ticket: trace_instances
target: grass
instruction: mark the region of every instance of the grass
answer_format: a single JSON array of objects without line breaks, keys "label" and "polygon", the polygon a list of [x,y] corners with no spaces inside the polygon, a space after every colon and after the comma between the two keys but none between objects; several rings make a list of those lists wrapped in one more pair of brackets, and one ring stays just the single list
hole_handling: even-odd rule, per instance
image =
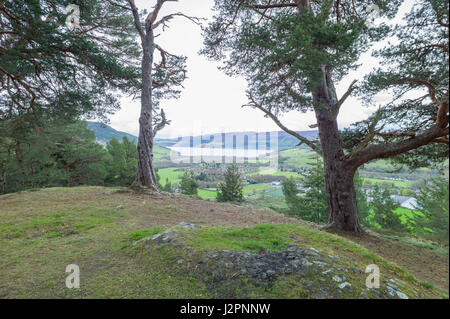
[{"label": "grass", "polygon": [[123,241],[124,243],[122,247],[123,248],[129,247],[133,242],[148,237],[150,237],[159,233],[165,230],[161,227],[152,227],[154,228],[143,230],[141,230],[135,231],[129,234]]},{"label": "grass", "polygon": [[404,188],[411,188],[412,184],[411,182],[402,181],[390,180],[381,179],[375,178],[365,178],[362,180],[371,182],[373,184],[380,184],[387,183],[391,184],[395,187]]},{"label": "grass", "polygon": [[247,195],[258,194],[265,190],[267,190],[272,188],[274,187],[269,185],[263,184],[252,184],[250,185],[246,185],[243,187],[243,191],[244,195]]},{"label": "grass", "polygon": [[280,152],[280,157],[285,159],[283,163],[285,164],[292,165],[299,167],[303,167],[308,166],[308,164],[314,161],[316,156],[318,155],[314,152],[313,152],[308,149],[298,148],[295,148],[286,150]]},{"label": "grass", "polygon": [[[274,187],[269,185],[263,184],[250,184],[252,185],[247,185],[243,186],[243,192],[244,196],[256,194],[259,194],[264,191],[267,190],[274,188]],[[209,199],[218,197],[217,196],[217,190],[215,189],[198,189],[198,191],[197,195],[204,199]]]},{"label": "grass", "polygon": [[166,168],[158,169],[158,174],[160,177],[160,181],[164,186],[166,182],[167,178],[172,184],[173,185],[180,182],[181,181],[181,177],[183,173],[186,168],[181,167],[174,167],[170,168]]},{"label": "grass", "polygon": [[[133,205],[123,204],[123,209],[115,210],[118,205],[117,198],[102,197],[103,189],[89,187],[73,189],[48,189],[37,192],[21,194],[13,194],[14,199],[6,201],[1,197],[0,214],[1,218],[0,259],[0,297],[13,298],[51,298],[55,297],[64,298],[195,298],[202,297],[202,285],[188,275],[169,270],[168,266],[177,258],[169,252],[161,252],[148,258],[142,256],[132,257],[124,248],[133,241],[160,232],[163,228],[159,226],[143,229],[139,227],[140,218],[135,214],[131,218],[129,213]],[[65,289],[65,266],[72,263],[80,265],[82,289],[74,290]],[[35,193],[41,200],[36,200]],[[21,235],[10,236],[17,233]]]},{"label": "grass", "polygon": [[[412,210],[401,207],[399,207],[393,211],[395,214],[399,215],[399,218],[402,224],[406,226],[413,233],[416,229],[416,219],[424,216],[423,215],[420,211],[418,211]],[[381,230],[381,226],[380,226],[375,222],[374,221],[374,213],[371,209],[368,217],[371,222],[372,226]]]},{"label": "grass", "polygon": [[187,241],[191,246],[203,249],[228,249],[242,251],[251,251],[270,250],[277,251],[285,249],[288,243],[290,242],[289,237],[294,228],[293,225],[259,225],[254,227],[248,228],[213,227],[196,231],[191,233],[192,237]]},{"label": "grass", "polygon": [[217,192],[216,190],[204,189],[198,189],[197,195],[201,197],[202,198],[206,199],[211,198],[216,198],[217,196]]},{"label": "grass", "polygon": [[169,158],[170,156],[171,150],[167,148],[156,145],[154,145],[153,151],[154,159],[157,160],[164,158]]},{"label": "grass", "polygon": [[299,176],[299,174],[295,172],[281,171],[275,171],[268,169],[260,169],[259,171],[253,172],[247,175],[250,176],[265,175],[280,176],[284,176],[288,178],[292,177],[294,178],[298,178]]},{"label": "grass", "polygon": [[[171,247],[157,246],[144,249],[130,245],[135,241],[153,235],[185,221],[206,225],[195,231],[183,233],[189,243],[197,249],[232,249],[257,252],[261,250],[283,250],[289,242],[318,249],[333,255],[345,256],[355,260],[362,266],[375,261],[387,276],[398,277],[412,286],[422,286],[430,296],[441,297],[441,293],[435,289],[425,287],[404,269],[382,258],[378,255],[342,237],[322,232],[300,225],[280,223],[283,217],[226,204],[220,204],[180,197],[175,200],[171,197],[156,197],[122,194],[106,194],[115,189],[99,187],[78,187],[74,188],[54,188],[31,192],[25,192],[0,196],[0,298],[206,298],[217,297],[217,291],[208,286],[206,279],[189,271],[176,263],[184,252]],[[243,288],[233,287],[235,297],[277,298],[308,296],[299,278],[285,276],[279,278],[270,289],[248,285]],[[81,289],[73,290],[65,288],[65,269],[68,264],[80,265],[81,277]]]}]

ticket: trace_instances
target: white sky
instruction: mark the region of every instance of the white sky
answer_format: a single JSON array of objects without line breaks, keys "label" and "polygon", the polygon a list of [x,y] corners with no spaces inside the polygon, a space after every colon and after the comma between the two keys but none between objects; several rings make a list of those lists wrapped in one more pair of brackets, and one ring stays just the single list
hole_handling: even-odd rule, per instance
[{"label": "white sky", "polygon": [[[165,100],[161,102],[161,106],[165,111],[168,118],[173,122],[158,134],[157,137],[175,137],[185,135],[196,135],[222,132],[251,131],[274,131],[279,129],[273,121],[264,117],[261,111],[241,106],[247,102],[245,93],[247,86],[246,81],[242,78],[229,77],[217,68],[220,64],[209,60],[205,57],[198,54],[203,44],[203,40],[200,27],[181,17],[176,17],[170,23],[170,27],[157,38],[157,43],[169,52],[187,56],[188,78],[184,83],[184,87],[180,99]],[[121,101],[121,110],[110,116],[111,126],[118,130],[138,135],[138,121],[140,110],[140,101],[124,97]],[[176,2],[167,2],[164,6],[160,16],[176,12],[182,12],[187,15],[211,19],[213,14],[212,8],[214,0],[180,0]],[[349,97],[341,109],[338,121],[340,128],[346,127],[353,122],[367,118],[377,107],[366,108],[357,98]],[[377,65],[377,60],[372,57],[370,53],[364,53],[359,62],[362,66],[356,71],[352,71],[340,82],[336,86],[338,98],[345,92],[352,81],[356,79],[361,79]],[[282,121],[288,128],[296,130],[311,130],[308,126],[315,123],[315,117],[313,113],[289,112],[282,117]],[[157,0],[136,0],[139,9],[151,10]],[[409,10],[413,1],[409,0],[402,8],[401,13]],[[382,103],[388,96],[380,94],[378,102]]]}]

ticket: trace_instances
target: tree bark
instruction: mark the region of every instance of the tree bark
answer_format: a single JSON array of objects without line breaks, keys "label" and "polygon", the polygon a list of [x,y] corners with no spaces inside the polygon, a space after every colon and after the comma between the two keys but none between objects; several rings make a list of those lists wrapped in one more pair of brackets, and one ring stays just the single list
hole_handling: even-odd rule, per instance
[{"label": "tree bark", "polygon": [[361,232],[362,229],[360,225],[354,183],[354,175],[358,166],[350,164],[345,157],[342,140],[337,123],[337,118],[339,111],[339,105],[335,88],[326,66],[321,67],[323,78],[321,82],[313,93],[313,98],[315,106],[315,113],[318,126],[319,136],[322,148],[322,153],[324,164],[324,172],[325,192],[327,201],[328,213],[329,218],[327,227],[337,228],[337,229],[356,232]]},{"label": "tree bark", "polygon": [[356,196],[356,192],[354,186],[354,177],[355,171],[352,169],[347,167],[346,163],[341,161],[326,161],[324,164],[325,188],[328,210],[328,226],[342,230],[356,232],[361,232],[362,230],[360,224]]},{"label": "tree bark", "polygon": [[143,57],[142,60],[142,83],[141,106],[141,111],[139,121],[140,126],[137,150],[138,150],[138,169],[135,182],[142,186],[157,189],[157,180],[153,162],[153,156],[154,134],[152,125],[153,113],[152,90],[153,81],[152,76],[153,55],[155,48],[153,30],[149,29],[142,38]]}]

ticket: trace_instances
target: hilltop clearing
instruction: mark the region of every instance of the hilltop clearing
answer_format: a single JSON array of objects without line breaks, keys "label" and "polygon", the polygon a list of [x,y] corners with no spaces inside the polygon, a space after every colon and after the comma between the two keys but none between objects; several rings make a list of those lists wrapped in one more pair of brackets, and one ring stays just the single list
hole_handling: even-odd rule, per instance
[{"label": "hilltop clearing", "polygon": [[[155,196],[132,194],[126,190],[98,187],[79,187],[75,188],[53,188],[9,194],[0,196],[0,298],[38,298],[196,298],[226,297],[235,298],[253,297],[258,298],[437,298],[447,297],[448,283],[448,255],[428,248],[367,234],[360,238],[324,232],[303,221],[278,214],[268,209],[217,203],[179,195],[160,194]],[[368,290],[365,286],[365,267],[370,264],[378,264],[381,274],[381,286],[379,290]],[[66,267],[70,264],[77,264],[80,268],[81,289],[71,290],[65,287]]]}]

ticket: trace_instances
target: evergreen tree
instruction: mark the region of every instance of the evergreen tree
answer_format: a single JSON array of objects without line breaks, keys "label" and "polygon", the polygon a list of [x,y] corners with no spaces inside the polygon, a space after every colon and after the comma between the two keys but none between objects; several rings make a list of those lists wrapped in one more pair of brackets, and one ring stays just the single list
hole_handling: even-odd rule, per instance
[{"label": "evergreen tree", "polygon": [[195,181],[195,176],[194,172],[190,171],[186,171],[183,175],[180,184],[181,193],[187,195],[195,195],[197,194],[198,184],[196,180]]},{"label": "evergreen tree", "polygon": [[[0,83],[0,120],[16,120],[19,114],[34,112],[41,112],[53,117],[76,119],[83,115],[92,116],[105,119],[107,114],[116,110],[119,106],[113,90],[120,90],[127,93],[135,93],[138,86],[139,70],[136,58],[140,51],[136,49],[135,34],[130,17],[125,9],[112,4],[112,1],[89,0],[6,0],[1,2],[0,19]],[[65,22],[73,17],[74,12],[66,13],[68,4],[78,5],[80,13],[79,27],[69,28]]]},{"label": "evergreen tree", "polygon": [[105,178],[106,172],[104,165],[104,161],[106,153],[102,146],[96,142],[94,133],[87,128],[87,122],[75,122],[74,124],[53,128],[53,136],[56,138],[55,143],[55,150],[52,155],[56,158],[58,167],[64,171],[65,186],[90,185],[102,185]]},{"label": "evergreen tree", "polygon": [[[161,10],[169,0],[157,0],[152,11],[148,13],[144,12],[147,18],[143,21],[134,0],[122,0],[123,6],[130,9],[136,31],[139,37],[142,50],[141,63],[141,90],[140,94],[141,110],[139,121],[138,160],[138,167],[134,185],[156,189],[158,185],[153,162],[153,155],[154,139],[157,133],[170,123],[163,110],[159,108],[159,101],[164,98],[178,98],[183,82],[186,77],[186,57],[174,55],[169,53],[156,43],[157,32],[164,31],[169,21],[177,17],[182,17],[198,24],[198,19],[181,13],[173,13],[161,17]],[[159,61],[155,53],[156,51],[160,57]]]},{"label": "evergreen tree", "polygon": [[131,184],[134,180],[137,167],[137,149],[135,144],[131,142],[124,136],[121,144],[117,139],[113,138],[107,143],[106,148],[108,152],[108,156],[106,162],[108,174],[106,178],[106,183],[110,185],[127,186]]},{"label": "evergreen tree", "polygon": [[449,186],[448,179],[441,177],[432,180],[429,184],[424,186],[421,190],[421,192],[417,199],[418,201],[418,209],[426,216],[417,218],[416,223],[419,233],[429,233],[424,231],[424,228],[428,228],[432,231],[432,235],[437,238],[448,242],[449,238]]},{"label": "evergreen tree", "polygon": [[[290,178],[282,182],[282,190],[287,204],[289,208],[289,213],[302,219],[318,223],[325,223],[328,221],[327,204],[323,172],[323,163],[319,158],[313,163],[309,163],[309,167],[301,174],[300,182],[301,186],[300,190],[294,178]],[[357,172],[355,175],[355,183],[359,212],[364,226],[368,225],[366,222],[368,214],[367,199],[362,189],[362,180]]]},{"label": "evergreen tree", "polygon": [[87,122],[77,122],[70,124],[39,119],[40,124],[45,123],[46,130],[24,120],[13,126],[6,122],[0,122],[0,162],[0,184],[2,192],[13,192],[35,187],[72,186],[81,185],[103,185],[106,173],[105,164],[106,151],[96,141],[93,132],[87,129]]},{"label": "evergreen tree", "polygon": [[239,203],[244,201],[243,192],[243,187],[239,170],[236,165],[232,165],[227,167],[227,171],[224,175],[224,182],[218,183],[217,198],[217,202],[237,202]]},{"label": "evergreen tree", "polygon": [[363,185],[364,181],[360,176],[358,171],[355,174],[355,183],[354,181],[355,187],[356,197],[358,209],[359,217],[362,225],[366,227],[370,225],[369,215],[370,217],[370,210],[368,205],[368,201],[366,193],[365,194]]},{"label": "evergreen tree", "polygon": [[[300,140],[323,157],[325,174],[325,187],[330,227],[356,232],[361,231],[354,182],[354,174],[359,167],[370,161],[382,158],[396,157],[413,158],[420,152],[439,162],[448,155],[448,2],[437,0],[421,0],[407,17],[407,25],[392,28],[384,24],[367,23],[371,8],[377,8],[378,15],[390,18],[394,17],[402,0],[328,1],[293,0],[289,1],[215,0],[216,15],[205,31],[205,46],[203,53],[212,59],[225,61],[224,70],[230,75],[243,75],[248,81],[248,105],[261,111],[282,129]],[[385,67],[367,78],[360,92],[371,96],[379,92],[394,89],[394,98],[366,121],[359,123],[351,129],[340,132],[338,128],[338,115],[347,98],[356,90],[355,80],[342,96],[338,97],[335,86],[350,70],[357,68],[357,60],[373,43],[388,36],[397,36],[400,42],[378,53]],[[319,129],[319,141],[311,141],[282,124],[279,115],[294,110],[305,112],[312,109],[318,122],[313,124]],[[423,90],[423,96],[417,100],[397,99],[415,90]],[[396,130],[385,130],[391,123],[395,123]]]},{"label": "evergreen tree", "polygon": [[399,215],[394,212],[400,205],[392,199],[388,188],[382,189],[376,184],[374,188],[370,193],[371,201],[369,202],[369,206],[373,213],[374,221],[379,224],[382,228],[387,229],[398,231],[404,231],[406,228],[401,222]]},{"label": "evergreen tree", "polygon": [[[106,116],[119,108],[117,97],[118,92],[134,94],[139,86],[139,65],[136,58],[140,53],[137,48],[132,20],[125,8],[118,6],[111,1],[82,0],[5,0],[0,5],[0,123],[6,132],[1,138],[2,188],[12,191],[30,187],[72,185],[83,183],[102,183],[104,172],[103,164],[97,162],[105,154],[85,128],[73,123],[82,117],[106,120]],[[80,10],[79,26],[71,28],[65,23],[73,17],[74,12],[66,12],[67,5],[77,5]],[[67,130],[80,133],[79,138]]]},{"label": "evergreen tree", "polygon": [[309,163],[309,167],[301,175],[300,183],[302,188],[298,189],[295,180],[292,178],[282,182],[283,188],[283,193],[290,209],[291,214],[298,216],[303,219],[317,223],[326,223],[328,220],[326,196],[325,195],[323,172],[323,163],[318,159],[313,163]]},{"label": "evergreen tree", "polygon": [[289,208],[289,213],[293,215],[297,215],[301,217],[302,217],[302,209],[301,209],[303,205],[301,197],[298,196],[299,190],[297,186],[297,184],[294,178],[292,177],[291,177],[281,182],[282,184],[282,191],[286,202]]}]

